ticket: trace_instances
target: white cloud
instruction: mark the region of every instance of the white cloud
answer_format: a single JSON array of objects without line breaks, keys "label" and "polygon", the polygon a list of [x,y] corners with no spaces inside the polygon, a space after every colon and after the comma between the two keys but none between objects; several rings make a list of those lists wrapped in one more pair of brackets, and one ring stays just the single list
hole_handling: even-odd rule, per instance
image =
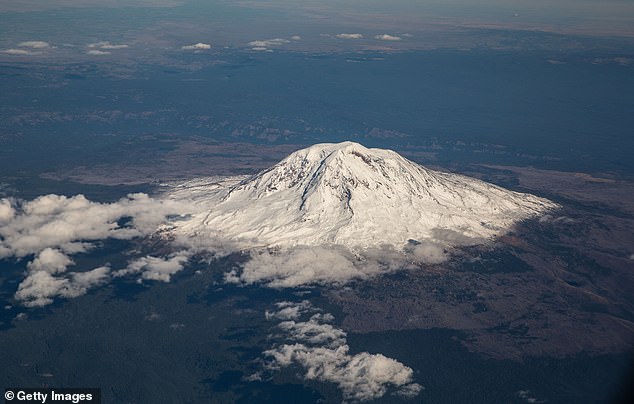
[{"label": "white cloud", "polygon": [[81,273],[73,273],[66,277],[56,277],[44,270],[31,272],[20,284],[15,295],[16,299],[22,301],[25,306],[30,307],[44,306],[52,303],[55,297],[73,298],[85,294],[89,288],[96,286],[104,282],[108,277],[109,267],[103,266],[90,271]]},{"label": "white cloud", "polygon": [[100,41],[102,42],[98,42],[89,44],[88,45],[89,48],[93,48],[108,49],[108,50],[112,49],[116,50],[117,49],[122,49],[127,48],[130,46],[126,44],[112,44],[108,41]]},{"label": "white cloud", "polygon": [[401,39],[401,38],[397,36],[393,36],[388,34],[380,34],[382,35],[377,35],[373,38],[380,40],[387,41],[400,41]]},{"label": "white cloud", "polygon": [[438,264],[447,261],[448,257],[443,248],[440,246],[433,243],[424,242],[413,248],[413,254],[420,262],[428,264]]},{"label": "white cloud", "polygon": [[211,44],[208,44],[199,42],[199,43],[194,44],[190,45],[185,45],[181,47],[181,49],[186,50],[207,50],[212,48]]},{"label": "white cloud", "polygon": [[36,49],[42,49],[50,47],[50,43],[43,41],[25,41],[18,44],[19,47],[26,47]]},{"label": "white cloud", "polygon": [[184,268],[184,263],[188,260],[189,256],[186,251],[182,251],[167,258],[148,256],[137,259],[129,263],[126,269],[115,272],[114,276],[121,276],[140,273],[142,279],[169,282],[172,275],[180,271]]},{"label": "white cloud", "polygon": [[[103,203],[91,202],[82,195],[69,197],[52,194],[41,196],[31,201],[14,201],[7,199],[1,200],[5,210],[8,202],[14,215],[0,227],[0,258],[11,256],[21,257],[31,254],[38,253],[46,248],[56,248],[66,252],[75,252],[84,251],[89,244],[80,244],[84,242],[109,238],[128,239],[150,234],[171,214],[186,213],[187,207],[182,203],[154,199],[145,194],[131,194],[113,203]],[[130,225],[121,227],[116,223],[123,217],[131,217]]]},{"label": "white cloud", "polygon": [[335,35],[337,38],[344,39],[362,39],[363,37],[363,35],[362,34],[354,33],[343,33]]},{"label": "white cloud", "polygon": [[90,55],[94,55],[98,56],[103,55],[107,55],[111,54],[111,52],[98,50],[96,49],[91,49],[86,52],[86,54]]},{"label": "white cloud", "polygon": [[65,278],[57,278],[45,271],[38,271],[29,275],[21,282],[15,295],[16,299],[23,301],[23,304],[30,307],[47,305],[53,302],[53,297],[68,293],[70,289],[69,280]]},{"label": "white cloud", "polygon": [[266,311],[265,314],[267,320],[273,319],[286,320],[295,320],[299,318],[301,314],[305,313],[311,306],[307,299],[299,303],[285,301],[276,303],[277,311]]},{"label": "white cloud", "polygon": [[298,35],[293,35],[291,38],[291,40],[298,41],[302,39],[302,37]]},{"label": "white cloud", "polygon": [[65,272],[68,266],[75,263],[66,255],[60,252],[58,249],[46,248],[44,250],[40,251],[34,260],[27,264],[27,268],[32,271],[44,271],[53,274]]},{"label": "white cloud", "polygon": [[40,52],[35,52],[23,49],[16,49],[12,48],[10,49],[2,50],[1,52],[6,54],[15,55],[38,55],[42,53]]},{"label": "white cloud", "polygon": [[262,251],[252,251],[250,260],[245,263],[241,273],[233,272],[228,275],[227,280],[231,282],[238,282],[247,284],[258,283],[263,283],[271,287],[295,287],[308,284],[343,283],[355,278],[363,278],[370,274],[380,272],[378,266],[372,263],[359,263],[359,266],[355,265],[355,257],[349,252],[341,248],[333,247],[300,247],[276,252]]},{"label": "white cloud", "polygon": [[15,215],[15,210],[12,205],[10,201],[7,199],[3,199],[1,200],[0,201],[0,224],[9,222]]},{"label": "white cloud", "polygon": [[[350,356],[345,332],[329,323],[333,320],[332,315],[318,313],[311,316],[308,321],[284,321],[277,325],[285,333],[283,337],[286,341],[263,353],[271,360],[266,366],[273,370],[296,364],[304,369],[304,379],[336,383],[341,390],[345,400],[364,401],[380,398],[392,387],[396,389],[397,394],[409,397],[417,396],[423,387],[413,381],[413,370],[399,362],[383,355],[364,352]],[[250,379],[257,380],[260,375],[255,375]],[[307,311],[302,301],[303,310]]]},{"label": "white cloud", "polygon": [[549,214],[546,214],[537,220],[541,223],[565,224],[573,224],[577,222],[576,220],[567,216],[559,216],[555,217]]},{"label": "white cloud", "polygon": [[109,278],[110,272],[110,268],[107,266],[101,266],[90,271],[82,272],[75,272],[71,274],[72,279],[76,289],[77,288],[83,290],[84,294],[87,289],[103,284]]},{"label": "white cloud", "polygon": [[290,41],[286,39],[278,38],[273,38],[275,39],[263,40],[257,40],[249,42],[248,45],[254,48],[266,48],[278,46],[285,44],[290,43]]},{"label": "white cloud", "polygon": [[292,288],[307,285],[327,284],[332,285],[342,285],[354,279],[364,279],[398,270],[415,268],[414,262],[432,264],[444,261],[447,257],[442,248],[433,244],[426,244],[415,254],[411,248],[400,252],[389,246],[381,248],[370,248],[353,252],[342,246],[302,246],[269,250],[250,250],[250,259],[243,264],[241,269],[235,269],[225,274],[225,281],[229,283],[246,284],[260,283],[273,288]]},{"label": "white cloud", "polygon": [[[84,252],[94,247],[92,242],[109,238],[120,239],[130,239],[153,234],[170,214],[187,213],[188,207],[185,203],[154,199],[141,193],[129,195],[114,203],[98,203],[89,201],[82,195],[71,197],[56,195],[45,195],[28,202],[12,199],[0,199],[0,258],[35,256],[27,265],[28,270],[26,278],[20,283],[15,297],[27,306],[39,306],[50,304],[54,297],[74,297],[84,294],[90,288],[105,282],[109,277],[109,269],[106,265],[87,272],[66,272],[68,267],[74,264],[69,255]],[[138,268],[142,278],[169,281],[172,274],[182,269],[188,255],[184,253],[178,253],[166,259],[146,257],[131,263],[130,269]],[[119,219],[127,218],[125,225],[119,225]]]},{"label": "white cloud", "polygon": [[286,332],[288,337],[294,340],[315,345],[323,345],[336,348],[346,343],[346,334],[344,331],[326,323],[321,323],[322,315],[318,313],[312,316],[308,321],[302,322],[298,322],[291,320],[282,322],[277,326]]}]

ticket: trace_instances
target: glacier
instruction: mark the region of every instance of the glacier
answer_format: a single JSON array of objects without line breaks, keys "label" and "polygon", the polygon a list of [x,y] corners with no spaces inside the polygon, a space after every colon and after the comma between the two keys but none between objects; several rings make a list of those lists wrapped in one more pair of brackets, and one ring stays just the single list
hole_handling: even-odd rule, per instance
[{"label": "glacier", "polygon": [[168,186],[165,193],[167,198],[193,206],[193,213],[170,223],[169,231],[176,235],[199,240],[222,240],[240,248],[284,248],[301,246],[336,245],[354,250],[388,246],[400,250],[412,242],[434,242],[449,246],[466,240],[474,243],[489,240],[507,232],[514,224],[555,209],[558,205],[544,198],[509,190],[471,177],[432,170],[415,163],[390,150],[368,148],[353,142],[317,144],[295,152],[270,168],[251,176],[223,178],[214,177],[198,179]]}]

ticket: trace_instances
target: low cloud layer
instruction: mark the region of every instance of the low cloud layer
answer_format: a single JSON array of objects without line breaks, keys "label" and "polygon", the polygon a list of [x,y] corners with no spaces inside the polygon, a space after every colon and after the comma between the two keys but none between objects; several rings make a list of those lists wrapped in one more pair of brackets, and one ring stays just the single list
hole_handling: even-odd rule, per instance
[{"label": "low cloud layer", "polygon": [[290,40],[281,38],[272,38],[274,39],[262,40],[257,40],[249,42],[248,44],[251,48],[251,50],[262,51],[269,51],[273,48],[292,42]]},{"label": "low cloud layer", "polygon": [[46,248],[36,255],[35,259],[27,264],[27,268],[31,271],[45,271],[52,274],[64,272],[69,265],[73,265],[74,263],[68,256],[56,249]]},{"label": "low cloud layer", "polygon": [[429,264],[439,264],[446,261],[448,257],[443,247],[432,243],[423,243],[413,248],[413,255],[419,260],[424,263]]},{"label": "low cloud layer", "polygon": [[55,276],[47,271],[30,271],[25,279],[21,282],[15,295],[16,299],[22,301],[25,306],[29,307],[44,306],[52,303],[55,297],[71,298],[80,296],[86,293],[89,289],[100,285],[106,282],[109,277],[110,268],[107,266],[102,266],[86,272],[76,272],[68,274],[68,276]]},{"label": "low cloud layer", "polygon": [[210,44],[198,42],[198,43],[193,44],[189,45],[185,45],[180,48],[183,50],[207,50],[211,49],[212,45]]},{"label": "low cloud layer", "polygon": [[225,281],[238,284],[261,284],[275,288],[289,288],[307,285],[341,285],[353,280],[359,280],[403,269],[414,269],[424,265],[440,264],[448,260],[449,254],[441,245],[430,242],[423,242],[399,252],[391,247],[369,249],[353,252],[341,246],[302,246],[275,250],[261,249],[251,250],[249,259],[241,268],[232,270],[226,274]]},{"label": "low cloud layer", "polygon": [[49,48],[50,46],[51,45],[47,42],[43,41],[25,41],[18,44],[19,47],[24,47],[36,49],[40,49]]},{"label": "low cloud layer", "polygon": [[363,37],[363,35],[362,34],[354,33],[342,33],[336,35],[336,38],[343,39],[362,39]]},{"label": "low cloud layer", "polygon": [[143,257],[129,262],[127,268],[116,272],[114,275],[118,277],[133,274],[140,274],[142,279],[168,282],[171,280],[171,276],[180,271],[184,268],[184,264],[189,258],[187,251],[182,251],[165,258],[150,256]]},{"label": "low cloud layer", "polygon": [[10,55],[34,55],[41,54],[41,52],[34,52],[29,50],[21,49],[9,48],[11,49],[7,49],[0,51],[2,53]]},{"label": "low cloud layer", "polygon": [[382,34],[381,35],[377,35],[373,38],[380,40],[387,41],[400,41],[401,39],[400,37],[387,34]]},{"label": "low cloud layer", "polygon": [[[341,391],[345,401],[365,401],[380,398],[392,388],[399,395],[409,398],[417,396],[423,388],[413,380],[413,370],[398,361],[380,354],[373,354],[362,352],[355,355],[350,355],[345,332],[330,323],[335,319],[331,314],[321,313],[305,301],[295,304],[286,301],[278,305],[279,311],[267,312],[267,319],[281,319],[288,316],[289,309],[293,309],[292,319],[280,322],[276,327],[283,333],[278,337],[285,341],[264,352],[264,356],[268,359],[266,366],[270,371],[298,364],[304,371],[303,378],[336,384]],[[309,317],[306,321],[298,321],[300,316]]]},{"label": "low cloud layer", "polygon": [[91,55],[98,56],[105,55],[109,55],[112,53],[108,51],[104,51],[96,49],[91,49],[86,52],[86,54]]},{"label": "low cloud layer", "polygon": [[[90,201],[82,195],[70,197],[52,194],[39,197],[31,201],[23,201],[8,199],[1,199],[0,218],[2,222],[0,229],[0,258],[13,256],[20,257],[38,253],[46,248],[57,248],[64,252],[71,253],[84,252],[92,245],[88,242],[110,238],[129,239],[153,233],[168,215],[176,215],[187,212],[186,205],[166,200],[156,200],[143,193],[131,194],[113,203],[100,203]],[[118,225],[118,221],[126,217],[130,219],[125,226]]]},{"label": "low cloud layer", "polygon": [[25,41],[18,43],[16,48],[12,48],[1,50],[0,49],[0,53],[11,55],[22,56],[37,55],[41,55],[43,50],[50,48],[52,47],[48,42],[36,40],[30,41]]},{"label": "low cloud layer", "polygon": [[[186,203],[154,199],[141,193],[129,195],[113,203],[99,203],[90,201],[82,195],[70,197],[52,194],[39,197],[31,201],[23,201],[15,199],[0,199],[0,259],[15,258],[28,258],[25,277],[14,296],[28,306],[40,306],[52,303],[54,297],[74,297],[84,294],[89,289],[105,282],[110,278],[111,272],[107,264],[86,272],[76,271],[68,272],[68,268],[75,265],[71,255],[88,252],[96,247],[94,242],[107,239],[129,240],[154,234],[168,216],[187,212]],[[145,257],[132,261],[124,271],[128,274],[140,274],[142,279],[169,281],[172,275],[182,269],[189,255],[182,253],[165,258]]]},{"label": "low cloud layer", "polygon": [[230,272],[226,277],[227,282],[248,284],[261,283],[271,287],[295,287],[306,284],[325,283],[343,283],[354,278],[362,278],[372,273],[376,273],[381,270],[375,265],[355,265],[355,257],[349,252],[343,249],[320,247],[301,247],[292,249],[272,252],[267,250],[251,251],[251,258],[243,267],[241,271]]},{"label": "low cloud layer", "polygon": [[102,41],[100,42],[92,43],[87,46],[90,48],[95,48],[100,49],[111,50],[124,49],[129,47],[129,45],[125,44],[113,44],[108,41]]}]

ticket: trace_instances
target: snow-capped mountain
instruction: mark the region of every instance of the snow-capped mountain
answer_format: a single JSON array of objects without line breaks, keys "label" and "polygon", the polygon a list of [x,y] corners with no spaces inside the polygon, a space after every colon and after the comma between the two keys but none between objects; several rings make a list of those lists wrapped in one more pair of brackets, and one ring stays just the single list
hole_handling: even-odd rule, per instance
[{"label": "snow-capped mountain", "polygon": [[174,231],[186,236],[207,237],[234,242],[245,247],[337,244],[355,248],[390,245],[400,249],[410,240],[461,239],[488,239],[506,231],[516,222],[538,215],[557,206],[548,200],[531,195],[515,192],[469,177],[430,170],[408,160],[391,150],[370,149],[353,142],[318,144],[293,153],[274,166],[253,176],[230,179],[197,180],[174,187],[169,194],[171,198],[193,201],[198,212],[189,218],[174,223]]}]

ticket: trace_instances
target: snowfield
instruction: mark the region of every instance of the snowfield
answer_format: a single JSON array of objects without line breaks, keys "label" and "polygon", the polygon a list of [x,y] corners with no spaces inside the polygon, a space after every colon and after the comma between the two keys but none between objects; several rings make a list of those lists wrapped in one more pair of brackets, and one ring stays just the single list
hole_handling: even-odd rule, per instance
[{"label": "snowfield", "polygon": [[170,187],[166,194],[169,199],[193,204],[197,213],[172,223],[174,234],[196,239],[207,238],[230,242],[243,248],[339,245],[353,249],[386,246],[402,249],[411,239],[420,242],[431,241],[447,245],[475,244],[504,233],[519,221],[540,215],[557,207],[554,202],[528,194],[515,192],[470,177],[431,170],[406,159],[392,150],[370,149],[351,141],[337,144],[319,144],[295,152],[269,169],[249,177],[199,179]]}]

